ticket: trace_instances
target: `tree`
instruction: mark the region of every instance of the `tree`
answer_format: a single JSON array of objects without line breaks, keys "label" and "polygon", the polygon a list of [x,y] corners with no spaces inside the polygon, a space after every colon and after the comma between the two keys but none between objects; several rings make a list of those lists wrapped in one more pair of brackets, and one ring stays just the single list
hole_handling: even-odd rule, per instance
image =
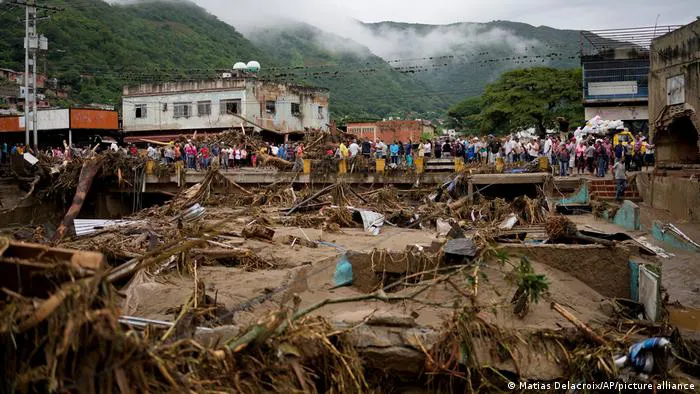
[{"label": "tree", "polygon": [[456,129],[458,131],[469,131],[479,129],[478,120],[474,117],[482,111],[483,105],[482,101],[480,97],[470,97],[452,106],[447,112],[448,120],[448,127]]},{"label": "tree", "polygon": [[[466,116],[466,122],[474,122],[482,132],[497,133],[507,133],[534,126],[540,135],[544,136],[547,128],[554,128],[558,123],[556,118],[564,118],[573,124],[582,122],[584,118],[582,100],[582,78],[580,69],[529,68],[505,72],[497,81],[488,85],[480,99],[482,107],[479,113]],[[476,103],[472,97],[456,105],[453,109],[457,110],[461,109],[466,113],[472,112]]]}]

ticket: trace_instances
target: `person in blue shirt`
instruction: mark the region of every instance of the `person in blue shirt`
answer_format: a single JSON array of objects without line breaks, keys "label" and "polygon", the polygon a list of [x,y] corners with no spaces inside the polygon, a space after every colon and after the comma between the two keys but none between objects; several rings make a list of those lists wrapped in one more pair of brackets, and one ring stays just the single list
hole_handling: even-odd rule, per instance
[{"label": "person in blue shirt", "polygon": [[412,141],[409,139],[408,143],[405,144],[404,149],[405,157],[407,165],[410,169],[413,165],[412,152]]},{"label": "person in blue shirt", "polygon": [[399,165],[398,164],[399,144],[395,141],[390,145],[390,149],[391,163]]},{"label": "person in blue shirt", "polygon": [[476,145],[474,141],[468,143],[468,147],[466,151],[467,161],[471,163],[475,160],[475,155],[476,149],[475,151]]}]

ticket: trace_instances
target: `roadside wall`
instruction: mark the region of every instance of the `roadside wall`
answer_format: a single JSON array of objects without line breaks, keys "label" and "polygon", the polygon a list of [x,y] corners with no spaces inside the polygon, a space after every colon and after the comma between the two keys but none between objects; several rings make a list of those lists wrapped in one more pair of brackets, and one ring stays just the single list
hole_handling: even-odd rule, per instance
[{"label": "roadside wall", "polygon": [[638,173],[636,179],[637,187],[644,202],[654,208],[666,210],[670,212],[674,218],[692,221],[696,221],[700,220],[700,180],[696,179],[666,176],[655,176],[651,174]]},{"label": "roadside wall", "polygon": [[598,245],[572,245],[557,244],[553,245],[509,245],[501,247],[511,258],[525,256],[532,260],[569,274],[579,280],[606,297],[630,298],[631,278],[629,263],[631,253],[628,249],[621,247],[610,248]]}]

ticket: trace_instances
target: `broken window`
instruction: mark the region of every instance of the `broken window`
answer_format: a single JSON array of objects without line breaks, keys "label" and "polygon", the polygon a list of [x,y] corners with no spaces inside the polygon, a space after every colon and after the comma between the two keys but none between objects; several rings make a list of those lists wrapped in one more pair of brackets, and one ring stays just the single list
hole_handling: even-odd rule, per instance
[{"label": "broken window", "polygon": [[298,103],[292,103],[291,106],[291,114],[294,116],[300,116],[301,114],[300,104]]},{"label": "broken window", "polygon": [[138,104],[136,105],[135,106],[135,118],[142,119],[147,117],[147,105],[145,104]]},{"label": "broken window", "polygon": [[318,119],[324,119],[324,108],[323,106],[319,106],[318,109]]},{"label": "broken window", "polygon": [[274,101],[266,101],[266,113],[274,114],[276,111],[276,102]]},{"label": "broken window", "polygon": [[180,118],[184,117],[186,118],[191,116],[191,108],[190,103],[175,103],[174,106],[174,118]]},{"label": "broken window", "polygon": [[197,104],[197,108],[198,114],[201,118],[203,116],[207,116],[211,115],[211,101],[199,101]]},{"label": "broken window", "polygon": [[220,105],[220,114],[240,114],[241,100],[239,99],[228,99],[226,100],[221,100]]}]

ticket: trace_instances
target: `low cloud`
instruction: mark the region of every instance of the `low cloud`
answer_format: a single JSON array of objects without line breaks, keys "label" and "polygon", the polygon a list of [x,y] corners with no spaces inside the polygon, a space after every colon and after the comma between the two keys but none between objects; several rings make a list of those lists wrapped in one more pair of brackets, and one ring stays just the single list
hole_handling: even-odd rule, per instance
[{"label": "low cloud", "polygon": [[524,39],[505,29],[488,27],[483,24],[459,24],[438,26],[431,28],[420,26],[399,28],[389,25],[384,25],[380,27],[364,24],[349,16],[353,14],[353,10],[330,2],[299,0],[292,2],[280,0],[270,0],[259,3],[258,7],[244,6],[237,1],[207,0],[196,0],[196,3],[204,7],[224,21],[231,24],[254,41],[256,32],[261,29],[270,28],[279,28],[301,22],[333,34],[341,38],[320,34],[316,39],[319,44],[333,51],[352,51],[363,53],[363,49],[355,44],[366,47],[374,54],[387,60],[400,59],[410,59],[457,54],[463,55],[497,43],[508,47],[514,53],[524,53],[526,48],[539,45],[537,41]]}]

